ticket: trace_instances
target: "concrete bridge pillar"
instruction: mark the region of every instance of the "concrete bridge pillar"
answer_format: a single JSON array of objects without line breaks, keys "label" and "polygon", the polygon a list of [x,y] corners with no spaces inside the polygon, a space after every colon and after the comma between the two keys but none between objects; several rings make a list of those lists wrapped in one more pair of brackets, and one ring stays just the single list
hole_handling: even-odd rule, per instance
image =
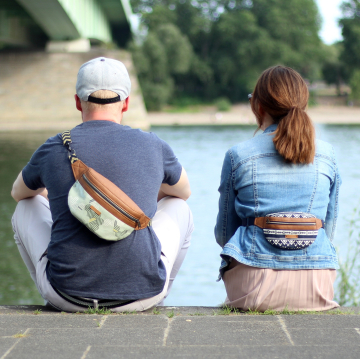
[{"label": "concrete bridge pillar", "polygon": [[77,72],[82,63],[96,57],[103,56],[117,59],[123,62],[129,71],[132,83],[132,91],[130,97],[130,107],[128,112],[124,114],[123,124],[136,128],[148,129],[149,125],[141,91],[130,53],[123,50],[92,50],[86,53],[46,53],[42,52],[8,53],[0,53],[0,131],[13,130],[48,129],[61,130],[70,129],[81,122],[80,114],[75,107],[74,97]]}]

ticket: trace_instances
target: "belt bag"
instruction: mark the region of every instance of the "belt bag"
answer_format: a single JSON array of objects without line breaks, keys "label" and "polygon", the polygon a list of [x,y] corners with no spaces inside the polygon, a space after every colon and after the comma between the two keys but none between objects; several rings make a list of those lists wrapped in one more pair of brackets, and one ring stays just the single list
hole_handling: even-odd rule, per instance
[{"label": "belt bag", "polygon": [[68,195],[68,202],[69,208],[72,214],[91,231],[104,240],[117,241],[127,237],[135,230],[141,230],[151,225],[151,221],[138,206],[134,201],[112,182],[93,169],[87,166],[80,160],[76,156],[75,150],[70,146],[72,145],[70,131],[66,131],[62,133],[63,144],[68,150],[72,169],[75,179],[75,183],[71,188]]},{"label": "belt bag", "polygon": [[315,240],[318,234],[318,230],[324,227],[324,222],[311,214],[302,212],[279,212],[266,215],[265,217],[260,217],[254,218],[254,223],[257,227],[262,228],[266,239],[270,244],[280,249],[293,250],[304,249],[311,245]]}]

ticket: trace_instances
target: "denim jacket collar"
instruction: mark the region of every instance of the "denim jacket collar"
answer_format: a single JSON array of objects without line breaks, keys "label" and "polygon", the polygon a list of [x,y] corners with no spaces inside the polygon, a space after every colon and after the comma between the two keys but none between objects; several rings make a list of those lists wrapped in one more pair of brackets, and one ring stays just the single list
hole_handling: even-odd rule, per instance
[{"label": "denim jacket collar", "polygon": [[278,125],[276,124],[272,124],[266,128],[263,133],[269,133],[274,132],[277,128]]}]

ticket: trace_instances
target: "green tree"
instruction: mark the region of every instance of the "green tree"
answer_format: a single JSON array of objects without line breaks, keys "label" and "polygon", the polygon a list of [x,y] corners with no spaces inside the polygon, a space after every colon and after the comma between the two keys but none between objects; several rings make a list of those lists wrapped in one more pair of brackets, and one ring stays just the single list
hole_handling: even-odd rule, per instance
[{"label": "green tree", "polygon": [[342,28],[343,44],[343,50],[341,56],[342,61],[348,66],[351,71],[360,67],[360,0],[352,0],[343,3],[341,7],[342,9],[343,18],[339,22]]},{"label": "green tree", "polygon": [[322,59],[321,44],[318,34],[320,23],[317,7],[313,0],[253,0],[252,2],[242,1],[235,7],[224,12],[214,24],[212,32],[213,40],[211,54],[212,66],[215,70],[216,81],[219,85],[220,95],[224,94],[235,102],[246,98],[246,94],[252,90],[258,76],[265,68],[277,64],[283,64],[294,68],[301,72],[303,76],[311,80],[317,77],[319,72],[319,63]]},{"label": "green tree", "polygon": [[131,44],[130,50],[132,50],[134,63],[137,70],[145,101],[146,107],[150,110],[159,110],[168,102],[172,95],[174,86],[173,75],[186,73],[190,68],[192,56],[192,50],[191,45],[186,37],[182,35],[179,29],[174,24],[163,24],[148,33],[148,36],[142,45]]},{"label": "green tree", "polygon": [[343,43],[343,49],[340,58],[340,60],[344,63],[350,83],[351,91],[351,98],[354,100],[360,100],[360,27],[360,4],[359,0],[350,0],[352,1],[347,1],[342,4],[342,11],[343,17],[339,22],[342,27]]},{"label": "green tree", "polygon": [[360,69],[355,69],[352,73],[349,84],[351,89],[351,92],[350,99],[354,101],[356,105],[359,105],[360,103]]},{"label": "green tree", "polygon": [[341,94],[341,85],[345,83],[348,78],[348,74],[346,70],[346,67],[343,62],[340,58],[340,54],[342,53],[343,49],[343,42],[339,42],[332,45],[323,45],[323,50],[326,55],[326,59],[324,62],[322,69],[322,74],[324,79],[327,84],[331,85],[335,85],[337,90],[337,95],[340,96]]},{"label": "green tree", "polygon": [[[166,0],[132,0],[133,10],[142,14],[142,22],[149,30],[149,34],[156,32],[157,36],[161,36],[158,29],[164,24],[171,24],[181,31],[191,44],[192,53],[188,70],[180,72],[169,72],[174,84],[174,96],[198,97],[206,101],[225,96],[234,101],[244,101],[248,92],[252,90],[257,78],[264,69],[275,64],[284,64],[295,68],[304,76],[311,80],[319,76],[323,59],[321,41],[318,36],[321,20],[314,0]],[[172,49],[177,47],[172,40]]]}]

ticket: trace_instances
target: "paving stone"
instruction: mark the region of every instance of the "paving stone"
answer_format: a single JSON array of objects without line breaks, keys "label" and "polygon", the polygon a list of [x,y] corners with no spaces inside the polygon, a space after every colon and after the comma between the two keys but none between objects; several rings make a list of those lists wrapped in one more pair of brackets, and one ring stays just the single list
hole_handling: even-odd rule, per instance
[{"label": "paving stone", "polygon": [[121,345],[125,346],[144,345],[163,345],[164,329],[160,328],[157,330],[149,330],[145,327],[133,327],[131,331],[130,329],[125,327],[123,328],[115,328],[107,329],[103,328],[89,329],[80,328],[74,329],[30,329],[27,337],[21,342],[30,345],[33,343],[40,344],[46,347],[51,343],[56,343],[56,346],[79,345]]},{"label": "paving stone", "polygon": [[[25,340],[21,340],[21,342],[17,345],[15,347],[5,359],[46,359],[52,358],[61,359],[68,359],[81,358],[86,350],[87,346],[73,344],[69,345],[65,345],[59,346],[56,342],[50,343],[44,346],[43,343],[30,342],[24,345]],[[101,356],[102,359],[105,359],[105,356]]]},{"label": "paving stone", "polygon": [[2,358],[5,353],[10,349],[17,340],[18,339],[10,338],[4,338],[0,337],[0,358]]},{"label": "paving stone", "polygon": [[45,316],[42,314],[37,315],[20,315],[16,316],[12,315],[0,315],[0,328],[45,328],[49,329],[52,328],[97,328],[98,324],[101,320],[103,316],[81,315],[59,315]]},{"label": "paving stone", "polygon": [[168,324],[168,317],[161,315],[147,315],[143,316],[139,315],[108,315],[101,329],[120,328],[125,331],[132,331],[136,330],[140,332],[152,330],[160,330],[164,331]]},{"label": "paving stone", "polygon": [[9,337],[10,337],[19,333],[24,333],[24,331],[28,328],[20,327],[2,328],[0,326],[0,338]]},{"label": "paving stone", "polygon": [[[288,330],[295,345],[326,345],[330,346],[345,345],[360,345],[360,336],[355,329],[334,328],[326,329],[319,328],[313,329],[296,329],[292,328]],[[359,356],[360,358],[360,351]]]},{"label": "paving stone", "polygon": [[326,328],[330,327],[339,328],[360,328],[360,315],[332,315],[322,314],[320,315],[282,315],[281,317],[286,324],[286,328]]},{"label": "paving stone", "polygon": [[250,343],[253,345],[270,345],[275,341],[280,345],[290,345],[289,341],[286,335],[282,329],[276,317],[269,317],[221,316],[205,317],[184,316],[174,318],[170,325],[170,329],[167,340],[167,345],[221,345],[226,342],[238,345],[245,345]]},{"label": "paving stone", "polygon": [[295,359],[337,359],[341,358],[352,359],[359,359],[359,347],[353,346],[322,347],[284,346],[274,345],[268,346],[208,346],[183,346],[161,347],[132,347],[126,350],[122,347],[114,347],[92,346],[86,356],[86,359],[94,359],[103,358],[110,359],[114,358],[133,359],[163,359],[174,358],[199,359],[216,358],[221,359],[225,358],[254,359],[284,359],[288,358]]}]

